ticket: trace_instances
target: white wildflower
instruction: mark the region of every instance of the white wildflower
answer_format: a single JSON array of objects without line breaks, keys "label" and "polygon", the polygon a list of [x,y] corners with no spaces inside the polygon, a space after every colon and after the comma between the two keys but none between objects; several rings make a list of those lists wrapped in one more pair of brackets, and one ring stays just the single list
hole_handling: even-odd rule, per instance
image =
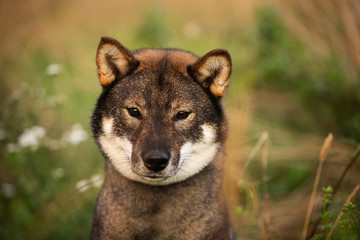
[{"label": "white wildflower", "polygon": [[1,186],[2,195],[6,198],[13,198],[16,194],[16,190],[15,186],[9,183],[2,183]]},{"label": "white wildflower", "polygon": [[46,70],[46,74],[50,76],[58,75],[63,71],[63,67],[59,64],[54,64],[56,63],[48,65],[47,69]]},{"label": "white wildflower", "polygon": [[67,96],[63,94],[57,94],[59,95],[55,95],[47,98],[46,105],[49,107],[55,107],[59,105],[61,105],[65,103],[67,99]]},{"label": "white wildflower", "polygon": [[91,187],[93,187],[97,188],[101,187],[102,183],[103,183],[103,179],[102,175],[98,174],[96,174],[87,179],[83,179],[78,181],[75,186],[76,188],[79,192],[83,192],[87,190]]},{"label": "white wildflower", "polygon": [[63,168],[56,168],[53,172],[52,170],[52,174],[53,178],[57,179],[62,177],[64,176],[64,172]]},{"label": "white wildflower", "polygon": [[93,175],[90,179],[91,183],[92,181],[93,187],[100,187],[102,185],[103,181],[102,176],[100,174],[97,174]]},{"label": "white wildflower", "polygon": [[45,128],[40,126],[34,126],[33,128],[27,129],[19,136],[18,141],[18,146],[23,148],[30,147],[34,150],[38,149],[41,139],[45,136],[46,132]]},{"label": "white wildflower", "polygon": [[87,140],[88,136],[87,132],[84,130],[81,124],[78,123],[73,125],[70,131],[64,133],[63,139],[67,142],[72,145],[77,145],[81,142]]},{"label": "white wildflower", "polygon": [[88,184],[90,183],[89,180],[85,179],[83,179],[79,181],[76,184],[76,188],[79,192],[83,192],[89,189],[90,185]]},{"label": "white wildflower", "polygon": [[8,145],[7,143],[7,152],[12,153],[19,152],[20,150],[19,146],[18,145],[13,143],[9,143]]}]

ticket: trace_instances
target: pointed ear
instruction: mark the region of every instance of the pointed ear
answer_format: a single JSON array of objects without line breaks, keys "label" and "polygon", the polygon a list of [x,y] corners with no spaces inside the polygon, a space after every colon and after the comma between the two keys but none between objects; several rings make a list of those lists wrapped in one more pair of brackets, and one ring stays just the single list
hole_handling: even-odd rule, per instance
[{"label": "pointed ear", "polygon": [[230,54],[225,50],[221,49],[217,49],[211,51],[197,60],[193,65],[188,68],[189,73],[198,81],[205,87],[209,89],[214,96],[219,98],[223,96],[229,84],[229,79],[231,72],[231,59]]},{"label": "pointed ear", "polygon": [[112,38],[108,37],[102,37],[97,50],[97,54],[96,59],[98,76],[101,84],[104,87],[110,85],[117,77],[121,78],[125,76],[134,70],[140,64],[134,57],[132,53],[116,40]]}]

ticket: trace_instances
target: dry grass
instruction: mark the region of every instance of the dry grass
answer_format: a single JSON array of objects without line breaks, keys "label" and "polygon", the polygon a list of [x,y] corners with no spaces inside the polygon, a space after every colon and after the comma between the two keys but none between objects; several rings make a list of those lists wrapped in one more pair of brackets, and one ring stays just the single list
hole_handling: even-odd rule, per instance
[{"label": "dry grass", "polygon": [[320,178],[323,165],[324,161],[326,158],[333,140],[333,134],[332,136],[331,132],[325,140],[323,144],[320,152],[318,169],[317,170],[314,183],[312,192],[305,219],[304,227],[302,232],[301,239],[304,240],[306,239],[311,216],[313,209],[316,195],[318,188]]},{"label": "dry grass", "polygon": [[[254,229],[258,229],[262,235],[251,239],[266,239],[268,234],[270,239],[295,239],[301,235],[302,224],[304,220],[308,200],[311,194],[311,179],[306,180],[298,189],[279,199],[266,198],[266,191],[262,198],[257,195],[263,188],[256,187],[268,177],[260,176],[255,177],[248,174],[245,169],[249,158],[254,158],[263,163],[258,167],[267,165],[264,156],[273,164],[288,165],[291,158],[300,164],[315,166],[315,160],[318,156],[323,160],[329,153],[330,142],[329,138],[319,152],[322,140],[320,135],[290,131],[285,126],[278,126],[261,118],[254,117],[253,111],[259,108],[258,101],[251,101],[245,97],[241,101],[244,105],[235,102],[231,103],[238,107],[236,108],[231,107],[228,112],[230,134],[228,139],[226,176],[228,193],[233,210],[238,202],[245,208],[243,216],[233,215],[235,225],[239,226],[240,240],[242,234],[249,237]],[[324,166],[324,174],[318,184],[322,186],[335,184],[340,177],[339,169],[346,169],[348,156],[356,149],[354,147],[337,140],[332,143],[331,152]],[[256,200],[256,205],[243,205],[246,200],[244,194],[239,195],[239,185],[234,185],[235,181],[240,182],[240,189],[252,186],[251,199]],[[352,183],[358,181],[360,177],[354,172],[350,172],[341,189],[346,189],[352,186]],[[319,204],[315,203],[312,213],[314,219],[319,217]],[[272,141],[267,141],[263,134],[258,132],[262,130],[267,130],[271,137]],[[286,105],[294,111],[294,106],[288,99],[282,110],[286,112]],[[271,95],[262,96],[264,103],[274,100]],[[255,218],[248,215],[250,209],[255,212]],[[321,195],[317,193],[312,199],[318,199]],[[271,106],[267,105],[268,111],[274,111]],[[263,152],[260,160],[256,156]],[[264,144],[269,142],[269,148]],[[276,104],[275,109],[280,105]]]},{"label": "dry grass", "polygon": [[278,6],[281,8],[289,27],[294,34],[304,40],[313,51],[317,51],[328,53],[333,53],[342,57],[348,73],[352,78],[359,74],[360,64],[360,56],[359,52],[360,46],[360,2],[349,0],[306,0],[302,1],[290,0],[278,1]]}]

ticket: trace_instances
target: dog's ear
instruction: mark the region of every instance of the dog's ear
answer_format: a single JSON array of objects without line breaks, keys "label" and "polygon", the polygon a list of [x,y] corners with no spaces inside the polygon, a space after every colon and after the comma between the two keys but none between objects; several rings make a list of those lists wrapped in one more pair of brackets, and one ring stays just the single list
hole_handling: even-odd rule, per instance
[{"label": "dog's ear", "polygon": [[188,69],[190,75],[194,77],[198,81],[205,87],[209,89],[214,96],[219,98],[223,96],[229,84],[229,79],[231,72],[231,59],[230,54],[225,50],[221,49],[217,49],[211,51],[200,58],[192,65]]},{"label": "dog's ear", "polygon": [[125,76],[134,70],[135,70],[139,63],[134,57],[132,53],[116,40],[112,38],[108,37],[102,37],[97,50],[97,54],[96,59],[98,76],[101,84],[104,87],[109,85],[117,78],[121,78]]}]

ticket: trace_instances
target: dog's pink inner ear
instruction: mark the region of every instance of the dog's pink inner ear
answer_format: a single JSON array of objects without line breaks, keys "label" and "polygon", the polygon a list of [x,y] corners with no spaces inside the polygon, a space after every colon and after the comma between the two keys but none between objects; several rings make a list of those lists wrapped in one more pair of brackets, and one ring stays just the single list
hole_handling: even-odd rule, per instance
[{"label": "dog's pink inner ear", "polygon": [[98,47],[96,59],[98,76],[101,84],[104,87],[110,85],[117,77],[121,78],[125,76],[135,69],[138,65],[138,61],[134,57],[131,52],[116,40],[112,38],[108,37],[102,37]]},{"label": "dog's pink inner ear", "polygon": [[189,68],[190,74],[192,74],[204,87],[209,88],[210,92],[216,97],[222,97],[224,94],[229,84],[229,79],[231,72],[231,59],[230,54],[225,50],[221,49],[217,49],[211,51],[199,59]]}]

